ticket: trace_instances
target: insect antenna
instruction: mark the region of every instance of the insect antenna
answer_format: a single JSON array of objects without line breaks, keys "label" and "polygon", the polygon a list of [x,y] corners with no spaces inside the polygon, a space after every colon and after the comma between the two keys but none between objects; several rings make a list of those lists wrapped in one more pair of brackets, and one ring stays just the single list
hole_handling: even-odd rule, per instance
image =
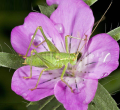
[{"label": "insect antenna", "polygon": [[7,45],[4,41],[4,43],[11,51],[13,53],[17,55],[17,53],[12,49],[11,49],[9,45]]},{"label": "insect antenna", "polygon": [[33,5],[31,2],[31,10],[34,12],[40,12],[36,10],[34,10]]},{"label": "insect antenna", "polygon": [[111,2],[106,10],[99,21],[98,22],[92,32],[90,36],[91,36],[98,26],[104,17],[107,12],[111,6],[112,4],[112,0]]},{"label": "insect antenna", "polygon": [[[102,20],[103,18],[104,20],[104,17],[107,12],[111,6],[112,4],[112,0],[111,2],[106,10],[99,21],[98,22],[92,32],[90,36],[91,36],[98,26]],[[85,39],[84,40],[85,42],[80,50],[80,51],[78,51],[80,46],[80,44],[83,39],[81,40],[80,41],[78,45],[76,56],[78,57],[79,54],[82,49],[85,45],[87,42],[87,35],[83,34],[85,35]]]},{"label": "insect antenna", "polygon": [[3,53],[3,49],[0,43],[1,50]]}]

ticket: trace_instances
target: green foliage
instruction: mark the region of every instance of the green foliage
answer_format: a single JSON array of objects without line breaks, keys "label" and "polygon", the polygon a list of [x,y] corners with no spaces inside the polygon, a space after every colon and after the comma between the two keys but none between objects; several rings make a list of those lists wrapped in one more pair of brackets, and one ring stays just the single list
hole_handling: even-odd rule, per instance
[{"label": "green foliage", "polygon": [[92,5],[97,1],[99,0],[83,0],[87,5],[91,6]]},{"label": "green foliage", "polygon": [[48,110],[49,107],[49,110],[65,110],[61,103],[59,103],[55,97],[56,96],[50,96],[48,97],[47,97],[39,101],[33,102],[31,102],[27,105],[28,109],[29,110],[34,110],[32,109],[37,110]]},{"label": "green foliage", "polygon": [[109,75],[109,76],[104,78],[100,80],[99,79],[100,84],[102,84],[107,91],[111,94],[113,94],[117,92],[118,91],[120,91],[120,69],[118,69],[116,70]]},{"label": "green foliage", "polygon": [[39,8],[41,12],[42,13],[47,16],[50,17],[50,16],[57,6],[57,4],[56,6],[55,4],[50,6],[46,5],[38,5]]},{"label": "green foliage", "polygon": [[114,29],[107,33],[108,34],[113,37],[116,41],[120,40],[120,27],[118,27]]},{"label": "green foliage", "polygon": [[0,52],[0,66],[7,67],[12,69],[16,69],[24,65],[21,64],[24,62],[24,59],[17,55],[16,54],[12,54],[8,53]]},{"label": "green foliage", "polygon": [[98,86],[96,94],[93,100],[89,105],[89,106],[88,110],[119,110],[117,106],[117,104],[113,99],[106,89],[99,83]]}]

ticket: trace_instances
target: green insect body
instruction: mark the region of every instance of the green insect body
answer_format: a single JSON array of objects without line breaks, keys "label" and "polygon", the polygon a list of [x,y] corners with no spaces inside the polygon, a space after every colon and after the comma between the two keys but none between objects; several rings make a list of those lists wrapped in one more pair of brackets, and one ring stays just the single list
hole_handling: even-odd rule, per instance
[{"label": "green insect body", "polygon": [[43,58],[52,64],[54,64],[51,66],[54,66],[56,68],[61,68],[66,64],[70,63],[71,65],[75,65],[77,60],[76,56],[73,52],[73,54],[65,53],[61,53],[46,51],[48,52],[42,52],[38,53],[38,56],[35,54],[35,55],[27,57],[25,63],[26,61],[26,64],[30,65],[31,63],[31,58],[32,60],[32,66],[38,67],[42,67],[47,68],[47,67],[40,58],[40,57],[37,57],[39,56],[43,56],[42,57]]},{"label": "green insect body", "polygon": [[[81,56],[81,53],[77,51],[77,53],[69,53],[68,43],[67,39],[68,37],[77,39],[81,39],[80,38],[76,38],[71,36],[65,36],[65,40],[66,50],[67,53],[59,52],[59,50],[53,45],[51,41],[48,40],[43,31],[42,27],[38,26],[36,30],[30,43],[27,51],[25,56],[23,57],[26,58],[24,63],[23,64],[31,65],[30,66],[30,76],[28,77],[23,77],[24,79],[28,79],[32,77],[32,66],[38,67],[42,67],[44,68],[41,72],[39,76],[38,80],[35,87],[29,90],[35,90],[37,87],[43,72],[46,71],[58,69],[62,68],[64,66],[63,72],[61,74],[61,79],[71,90],[72,93],[73,91],[72,89],[68,84],[63,78],[64,75],[67,69],[68,65],[69,62],[71,65],[75,65],[77,61]],[[40,30],[45,40],[45,41],[47,44],[50,51],[43,52],[37,53],[37,52],[34,48],[31,52],[31,56],[27,57],[27,55],[32,44],[33,40],[34,39],[36,34],[39,28],[39,30]],[[45,42],[43,40],[43,42],[41,44]],[[39,45],[40,47],[40,44]]]}]

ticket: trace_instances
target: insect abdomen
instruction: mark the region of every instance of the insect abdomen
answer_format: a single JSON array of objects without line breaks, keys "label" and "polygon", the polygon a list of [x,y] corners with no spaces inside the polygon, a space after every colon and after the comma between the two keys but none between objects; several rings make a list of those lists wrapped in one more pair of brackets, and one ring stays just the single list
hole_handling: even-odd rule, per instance
[{"label": "insect abdomen", "polygon": [[[74,58],[76,58],[74,54],[65,53],[61,53],[53,52],[47,51],[49,52],[41,52],[37,54],[54,65],[55,67],[60,68],[64,66],[64,65],[70,63],[68,62],[72,63],[75,62],[76,64],[76,59]],[[31,56],[26,58],[26,63],[30,65],[30,62],[32,58],[32,66],[43,67],[47,67],[43,62],[37,55],[33,55],[31,59]]]}]

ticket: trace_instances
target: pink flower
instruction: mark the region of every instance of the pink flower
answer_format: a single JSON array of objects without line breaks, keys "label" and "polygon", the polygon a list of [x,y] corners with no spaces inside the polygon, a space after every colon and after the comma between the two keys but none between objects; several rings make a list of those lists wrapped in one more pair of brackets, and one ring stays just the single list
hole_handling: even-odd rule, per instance
[{"label": "pink flower", "polygon": [[[62,74],[62,69],[57,70],[53,70],[44,72],[41,78],[38,87],[32,91],[28,89],[34,88],[37,82],[40,73],[43,68],[33,67],[32,70],[33,75],[31,79],[24,79],[21,77],[26,76],[26,77],[30,75],[30,66],[24,66],[16,70],[12,78],[12,82],[11,86],[13,91],[17,94],[22,96],[25,99],[29,101],[37,101],[43,99],[43,98],[54,94],[58,101],[62,103],[67,110],[87,110],[89,104],[94,98],[98,83],[98,79],[100,79],[107,76],[114,70],[118,67],[119,47],[116,41],[112,37],[107,34],[103,33],[104,34],[99,34],[90,39],[81,51],[82,55],[81,57],[73,68],[71,73],[70,66],[69,66],[64,77],[64,79],[72,88],[74,92],[72,93],[69,87],[64,83],[60,80],[61,72]],[[39,13],[33,12],[26,17],[23,25],[15,27],[11,33],[11,43],[16,52],[21,53],[19,54],[25,55],[31,40],[33,34],[34,34],[35,30],[38,26],[42,26],[46,36],[56,46],[60,52],[65,52],[65,39],[64,41],[66,35],[71,35],[74,37],[80,37],[84,39],[86,35],[89,40],[92,29],[94,23],[94,19],[93,14],[89,6],[85,4],[82,0],[47,0],[47,4],[50,5],[54,4],[58,4],[58,8],[54,11],[50,17],[50,19],[44,15]],[[76,53],[78,46],[80,40],[72,38],[69,42],[71,46],[69,47],[70,53]],[[29,57],[32,49],[36,49],[38,53],[39,52],[47,51],[48,49],[47,44],[45,43],[37,48],[32,45],[28,54]],[[38,44],[44,40],[39,30],[34,40],[34,44]],[[81,49],[85,42],[86,41],[81,41],[79,50]],[[71,76],[72,72],[75,76]]]}]

